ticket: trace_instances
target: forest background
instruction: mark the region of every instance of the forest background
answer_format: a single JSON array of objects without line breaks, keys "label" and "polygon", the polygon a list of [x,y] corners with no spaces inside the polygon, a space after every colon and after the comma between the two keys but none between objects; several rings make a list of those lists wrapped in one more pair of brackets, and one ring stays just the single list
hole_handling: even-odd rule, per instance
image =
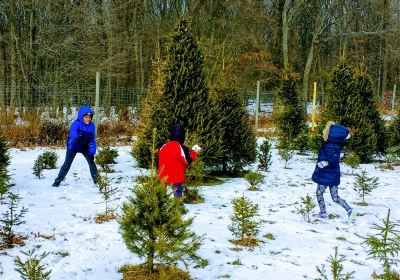
[{"label": "forest background", "polygon": [[231,80],[242,95],[256,90],[256,81],[261,81],[262,92],[273,92],[279,81],[279,74],[282,69],[293,69],[299,76],[299,90],[304,100],[309,100],[312,95],[312,82],[316,81],[318,85],[319,101],[323,100],[324,89],[328,74],[344,55],[350,64],[371,76],[378,100],[390,100],[393,86],[400,81],[400,0],[353,1],[339,0],[262,0],[215,1],[211,0],[111,0],[95,1],[35,0],[31,1],[7,0],[0,3],[0,106],[1,112],[22,112],[22,108],[37,108],[42,105],[50,105],[55,116],[66,113],[59,106],[93,103],[97,72],[101,73],[101,105],[108,112],[113,105],[139,104],[152,82],[152,62],[158,57],[165,58],[169,34],[180,16],[190,16],[194,33],[203,53],[208,86],[211,90],[221,81],[221,77],[228,72]]}]

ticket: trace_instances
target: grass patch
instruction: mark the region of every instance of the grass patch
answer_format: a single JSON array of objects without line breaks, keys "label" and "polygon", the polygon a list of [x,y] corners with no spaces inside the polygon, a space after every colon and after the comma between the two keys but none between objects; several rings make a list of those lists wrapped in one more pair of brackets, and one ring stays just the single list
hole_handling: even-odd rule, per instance
[{"label": "grass patch", "polygon": [[267,234],[266,234],[263,236],[267,239],[271,240],[275,240],[275,236],[274,238],[273,234],[269,233]]},{"label": "grass patch", "polygon": [[368,206],[368,203],[366,202],[355,202],[354,204],[358,205],[359,206]]},{"label": "grass patch", "polygon": [[340,236],[335,239],[342,241],[346,241],[346,238],[342,236]]},{"label": "grass patch", "polygon": [[110,220],[114,220],[116,217],[117,216],[113,213],[100,213],[95,216],[95,222],[99,224],[110,221]]},{"label": "grass patch", "polygon": [[126,264],[121,267],[118,271],[122,273],[123,275],[122,279],[125,280],[190,280],[192,279],[187,271],[180,270],[180,269],[174,266],[158,266],[153,273],[149,272],[144,266],[140,265],[134,265]]},{"label": "grass patch", "polygon": [[257,246],[260,242],[261,241],[255,238],[242,238],[244,239],[234,240],[230,240],[230,242],[236,245],[244,246],[245,247],[249,247],[251,248]]}]

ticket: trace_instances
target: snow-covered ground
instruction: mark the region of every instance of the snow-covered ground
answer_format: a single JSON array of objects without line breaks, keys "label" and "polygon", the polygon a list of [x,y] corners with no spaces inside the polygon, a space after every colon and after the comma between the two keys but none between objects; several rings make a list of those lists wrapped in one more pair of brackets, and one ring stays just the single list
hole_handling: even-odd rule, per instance
[{"label": "snow-covered ground", "polygon": [[[326,258],[334,253],[334,247],[338,247],[339,254],[345,255],[344,271],[355,271],[355,279],[370,279],[374,270],[380,271],[378,261],[368,258],[366,246],[362,245],[362,237],[376,232],[370,228],[373,222],[381,224],[390,207],[392,220],[399,222],[400,212],[400,167],[393,170],[382,170],[375,164],[363,165],[354,172],[360,172],[361,168],[367,170],[369,176],[379,176],[380,186],[366,199],[370,206],[364,207],[353,205],[360,200],[353,188],[355,177],[350,174],[350,168],[342,164],[342,180],[339,193],[360,215],[352,223],[348,223],[345,211],[331,200],[329,192],[325,194],[328,212],[340,216],[330,220],[307,223],[296,210],[301,198],[309,194],[315,199],[316,186],[310,179],[315,163],[312,155],[306,156],[296,155],[289,164],[289,169],[285,169],[274,148],[272,165],[269,172],[265,172],[265,182],[259,191],[247,191],[248,185],[243,178],[227,179],[223,185],[200,188],[205,200],[204,204],[186,205],[189,210],[187,215],[195,217],[192,230],[205,238],[198,255],[210,261],[207,267],[201,268],[188,267],[193,278],[202,280],[223,278],[238,279],[313,279],[317,277],[316,265],[327,264]],[[24,150],[12,149],[10,171],[15,185],[11,189],[23,198],[20,204],[29,210],[25,217],[26,223],[17,228],[17,232],[29,236],[24,247],[5,250],[5,254],[0,254],[0,279],[19,279],[19,274],[15,271],[14,258],[18,255],[25,260],[20,250],[26,251],[37,247],[37,253],[50,252],[43,263],[52,270],[51,279],[121,279],[122,275],[116,271],[125,263],[138,263],[143,262],[128,251],[123,241],[116,220],[98,225],[93,221],[94,215],[104,211],[104,205],[96,187],[92,184],[87,164],[81,154],[77,156],[66,179],[59,188],[50,187],[59,170],[44,170],[44,179],[38,179],[31,173],[35,158],[46,148]],[[258,219],[262,221],[259,236],[263,243],[251,250],[245,248],[240,251],[231,250],[236,246],[229,242],[233,237],[227,227],[232,213],[231,199],[244,195],[260,206]],[[129,153],[131,147],[118,147],[119,155],[115,169],[116,173],[111,174],[113,184],[119,188],[119,199],[111,204],[118,208],[130,193],[136,177],[146,171],[138,168]],[[58,169],[63,162],[65,149],[58,149]],[[53,240],[34,236],[38,233],[55,236]],[[275,237],[273,241],[263,236],[270,233]],[[0,209],[3,214],[6,206],[0,205]],[[233,264],[235,260],[240,260],[240,265]]]}]

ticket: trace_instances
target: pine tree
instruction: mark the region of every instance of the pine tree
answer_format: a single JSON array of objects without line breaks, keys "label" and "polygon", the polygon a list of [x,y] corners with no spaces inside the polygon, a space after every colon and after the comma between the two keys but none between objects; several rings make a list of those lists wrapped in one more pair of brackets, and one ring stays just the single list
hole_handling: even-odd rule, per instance
[{"label": "pine tree", "polygon": [[390,145],[392,146],[396,146],[400,145],[400,106],[398,103],[397,106],[397,114],[393,121],[393,122],[390,127]]},{"label": "pine tree", "polygon": [[362,197],[362,203],[359,204],[362,205],[368,205],[365,201],[365,196],[371,193],[372,191],[373,190],[379,186],[379,178],[377,177],[369,177],[367,176],[367,172],[364,170],[362,170],[361,174],[356,174],[356,179],[354,187],[354,190],[358,192],[360,197],[361,199]]},{"label": "pine tree", "polygon": [[326,280],[330,279],[337,280],[347,280],[354,279],[353,274],[354,276],[354,271],[349,273],[344,273],[343,270],[343,262],[346,260],[344,256],[340,256],[338,257],[337,247],[335,247],[335,254],[332,256],[328,257],[327,261],[330,265],[332,278],[328,278],[327,274],[324,263],[321,267],[317,266],[316,268],[322,278],[318,278],[315,280]]},{"label": "pine tree", "polygon": [[222,120],[221,124],[222,130],[222,148],[223,154],[219,161],[215,162],[217,168],[225,174],[228,173],[237,173],[242,171],[243,167],[254,162],[256,158],[256,140],[254,132],[249,121],[249,116],[244,106],[237,90],[232,87],[227,87],[220,89],[216,89],[215,94],[216,106]]},{"label": "pine tree", "polygon": [[21,199],[18,194],[15,194],[8,191],[7,196],[8,201],[5,202],[6,205],[8,205],[6,212],[2,214],[2,218],[0,220],[0,237],[2,237],[2,243],[0,247],[12,248],[16,240],[17,235],[15,232],[15,227],[25,223],[23,218],[28,210],[24,207],[17,213],[18,204]]},{"label": "pine tree", "polygon": [[114,171],[111,167],[111,165],[116,163],[116,159],[118,156],[118,151],[109,147],[104,147],[106,148],[101,149],[96,156],[96,163],[100,165],[102,171],[108,173],[110,173]]},{"label": "pine tree", "polygon": [[258,156],[259,163],[258,168],[263,171],[267,171],[272,162],[271,158],[272,158],[271,152],[271,148],[272,146],[269,139],[267,137],[262,144],[260,146]]},{"label": "pine tree", "polygon": [[151,169],[150,176],[140,182],[139,185],[132,189],[133,195],[128,198],[128,202],[123,203],[122,214],[118,220],[123,238],[129,250],[140,257],[145,258],[145,268],[151,273],[155,271],[158,265],[169,265],[181,262],[187,265],[190,260],[199,263],[205,262],[196,253],[201,244],[202,238],[189,230],[194,218],[183,220],[182,214],[181,200],[172,197],[172,194],[167,191],[167,186],[158,180],[155,170],[155,157],[156,129],[153,129],[152,145],[151,149]]},{"label": "pine tree", "polygon": [[243,241],[246,239],[255,239],[259,231],[259,222],[253,220],[258,211],[258,205],[251,202],[248,198],[243,195],[242,197],[232,199],[233,210],[233,214],[231,216],[232,223],[228,227],[228,228],[239,241]]},{"label": "pine tree", "polygon": [[2,199],[4,194],[10,189],[10,177],[8,173],[7,168],[9,166],[10,162],[9,149],[7,144],[5,140],[1,136],[0,138],[0,200]]},{"label": "pine tree", "polygon": [[254,191],[259,190],[258,187],[258,185],[264,181],[264,177],[261,173],[257,172],[248,172],[244,177],[245,179],[249,184],[250,185],[248,189],[250,191]]},{"label": "pine tree", "polygon": [[389,209],[386,217],[383,221],[383,226],[380,226],[374,223],[373,229],[377,230],[378,232],[365,238],[364,244],[370,247],[369,248],[368,254],[382,263],[384,273],[378,277],[379,279],[392,280],[398,279],[399,274],[392,270],[392,265],[398,263],[398,256],[400,249],[400,238],[399,231],[397,228],[399,225],[390,221],[390,209]]},{"label": "pine tree", "polygon": [[[323,124],[330,120],[350,128],[353,134],[350,140],[346,143],[345,148],[349,151],[355,152],[360,158],[361,162],[370,162],[376,152],[381,152],[385,149],[386,133],[381,119],[377,110],[377,105],[373,95],[372,85],[370,79],[363,74],[357,74],[343,61],[334,69],[328,89],[326,97],[326,103],[323,112]],[[378,145],[379,140],[382,144]]]},{"label": "pine tree", "polygon": [[22,251],[20,252],[28,258],[24,261],[18,256],[17,256],[14,261],[17,267],[16,270],[20,275],[22,279],[27,280],[50,280],[51,270],[45,270],[45,266],[42,263],[43,259],[47,257],[51,253],[47,252],[43,252],[42,254],[38,255],[35,254],[35,248],[26,252]]},{"label": "pine tree", "polygon": [[193,36],[189,20],[184,18],[180,20],[175,29],[170,36],[170,44],[168,50],[168,55],[165,67],[165,75],[159,75],[160,80],[165,78],[164,82],[158,82],[160,92],[153,96],[158,103],[153,104],[148,113],[152,115],[145,120],[152,119],[147,124],[140,120],[144,127],[140,130],[138,135],[139,141],[135,144],[133,153],[140,167],[149,167],[150,162],[151,132],[154,127],[158,130],[156,147],[160,148],[168,138],[169,134],[169,130],[171,126],[178,123],[182,124],[189,133],[194,134],[198,137],[199,141],[198,145],[203,147],[202,154],[203,161],[207,167],[213,166],[222,155],[222,132],[220,126],[219,115],[208,91],[203,68],[203,57],[199,48]]},{"label": "pine tree", "polygon": [[279,146],[282,148],[290,145],[294,148],[298,148],[293,146],[296,142],[296,138],[307,133],[307,118],[304,106],[302,104],[301,98],[296,88],[296,79],[293,73],[286,72],[282,75],[280,87],[276,94],[277,99],[274,111],[275,116],[274,121],[280,140]]},{"label": "pine tree", "polygon": [[311,222],[311,215],[310,215],[312,211],[315,207],[316,205],[313,201],[311,197],[307,193],[306,197],[301,197],[301,203],[299,208],[298,209],[298,213],[300,213],[307,222]]}]

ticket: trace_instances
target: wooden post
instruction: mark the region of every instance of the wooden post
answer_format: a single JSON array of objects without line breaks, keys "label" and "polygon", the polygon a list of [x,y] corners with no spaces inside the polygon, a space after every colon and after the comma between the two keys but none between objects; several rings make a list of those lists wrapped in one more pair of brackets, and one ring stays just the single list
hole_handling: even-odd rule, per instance
[{"label": "wooden post", "polygon": [[96,89],[94,114],[94,119],[95,127],[96,131],[95,132],[97,138],[97,131],[99,123],[99,118],[98,114],[99,110],[99,104],[100,86],[100,72],[96,72]]},{"label": "wooden post", "polygon": [[394,120],[395,110],[395,106],[396,90],[396,85],[395,83],[393,88],[392,103],[392,115],[391,119],[392,121]]},{"label": "wooden post", "polygon": [[257,81],[257,89],[256,98],[256,102],[255,107],[256,105],[255,112],[255,128],[256,134],[257,136],[258,124],[259,111],[260,101],[260,81]]},{"label": "wooden post", "polygon": [[315,81],[314,84],[313,96],[312,111],[312,131],[314,131],[315,123],[315,118],[316,102],[317,87],[317,83]]}]

